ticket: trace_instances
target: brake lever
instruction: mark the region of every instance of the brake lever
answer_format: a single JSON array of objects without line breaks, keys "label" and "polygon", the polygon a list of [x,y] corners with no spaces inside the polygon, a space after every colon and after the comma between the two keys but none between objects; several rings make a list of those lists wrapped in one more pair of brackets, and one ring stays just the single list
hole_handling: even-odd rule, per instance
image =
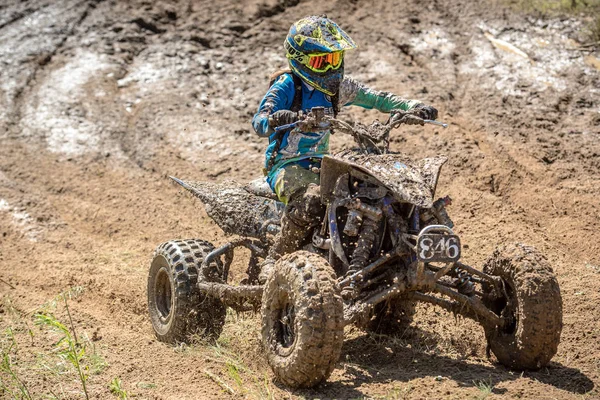
[{"label": "brake lever", "polygon": [[[402,122],[401,121],[405,116],[412,115],[415,117],[420,118],[415,115],[407,112],[408,113],[398,113],[393,116],[397,118],[393,118],[390,122],[390,124],[393,128],[397,128]],[[436,120],[424,119],[422,121],[427,124],[430,124],[443,127],[443,128],[447,128],[448,124]]]},{"label": "brake lever", "polygon": [[448,126],[448,124],[439,121],[433,120],[429,120],[427,119],[422,121],[424,121],[424,123],[431,124],[443,127],[443,128],[447,128]]}]

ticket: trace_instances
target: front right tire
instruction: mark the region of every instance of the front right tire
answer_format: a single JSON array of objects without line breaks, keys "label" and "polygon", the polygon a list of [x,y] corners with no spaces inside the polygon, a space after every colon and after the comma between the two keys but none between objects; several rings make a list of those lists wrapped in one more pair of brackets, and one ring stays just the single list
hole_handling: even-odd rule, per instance
[{"label": "front right tire", "polygon": [[314,387],[329,377],[340,355],[343,342],[343,302],[336,285],[336,275],[325,259],[315,254],[304,251],[298,251],[278,259],[264,287],[261,312],[262,318],[262,339],[268,362],[279,381],[292,388]]}]

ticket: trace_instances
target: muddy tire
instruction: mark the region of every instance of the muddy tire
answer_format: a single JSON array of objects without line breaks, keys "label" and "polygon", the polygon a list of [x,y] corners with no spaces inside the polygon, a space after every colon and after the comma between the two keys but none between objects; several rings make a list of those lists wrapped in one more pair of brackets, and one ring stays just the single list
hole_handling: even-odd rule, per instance
[{"label": "muddy tire", "polygon": [[[547,260],[534,248],[520,244],[515,244],[498,248],[484,265],[484,272],[500,277],[504,281],[508,298],[494,299],[484,296],[484,303],[497,314],[510,319],[511,323],[502,329],[489,327],[484,327],[489,347],[500,363],[510,368],[519,369],[538,369],[548,364],[557,351],[562,327],[562,301],[558,283]],[[491,287],[484,287],[484,293],[490,293]]]},{"label": "muddy tire", "polygon": [[268,361],[278,380],[291,388],[312,387],[327,379],[333,370],[340,355],[343,342],[343,303],[336,287],[335,273],[326,260],[319,256],[305,251],[298,251],[283,257],[275,263],[273,272],[266,281],[262,301],[262,338]]},{"label": "muddy tire", "polygon": [[206,241],[195,239],[175,240],[164,243],[157,247],[150,268],[147,287],[148,305],[151,322],[158,340],[174,344],[180,342],[189,343],[193,335],[208,339],[216,339],[221,333],[226,313],[226,308],[219,300],[202,295],[197,288],[198,272],[205,256],[214,249],[213,245]]},{"label": "muddy tire", "polygon": [[394,298],[389,301],[383,302],[376,305],[373,311],[373,318],[367,323],[366,330],[375,333],[395,336],[403,334],[410,324],[415,313],[416,302],[405,298]]}]

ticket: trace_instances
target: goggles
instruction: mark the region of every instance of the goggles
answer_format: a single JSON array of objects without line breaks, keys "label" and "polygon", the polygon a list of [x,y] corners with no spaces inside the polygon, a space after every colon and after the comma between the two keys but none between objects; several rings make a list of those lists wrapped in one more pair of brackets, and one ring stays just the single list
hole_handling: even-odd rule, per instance
[{"label": "goggles", "polygon": [[311,55],[307,56],[308,60],[304,64],[305,66],[313,71],[318,72],[324,72],[330,69],[336,70],[341,66],[343,59],[343,51],[336,51],[338,52],[329,53],[318,55]]}]

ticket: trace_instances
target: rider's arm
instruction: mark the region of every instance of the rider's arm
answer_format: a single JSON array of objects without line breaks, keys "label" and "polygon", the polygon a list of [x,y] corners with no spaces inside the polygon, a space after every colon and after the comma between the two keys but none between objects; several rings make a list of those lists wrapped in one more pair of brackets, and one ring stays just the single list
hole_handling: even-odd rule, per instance
[{"label": "rider's arm", "polygon": [[388,92],[374,90],[351,78],[345,77],[340,86],[340,105],[353,105],[362,107],[368,109],[375,109],[387,113],[395,109],[399,109],[407,111],[422,103],[417,100],[412,100],[404,99],[392,93]]},{"label": "rider's arm", "polygon": [[256,133],[261,137],[267,137],[274,133],[273,128],[269,126],[269,116],[279,110],[289,110],[292,105],[294,94],[294,85],[293,78],[288,74],[282,74],[270,88],[262,100],[259,106],[258,111],[253,117],[252,124]]}]

